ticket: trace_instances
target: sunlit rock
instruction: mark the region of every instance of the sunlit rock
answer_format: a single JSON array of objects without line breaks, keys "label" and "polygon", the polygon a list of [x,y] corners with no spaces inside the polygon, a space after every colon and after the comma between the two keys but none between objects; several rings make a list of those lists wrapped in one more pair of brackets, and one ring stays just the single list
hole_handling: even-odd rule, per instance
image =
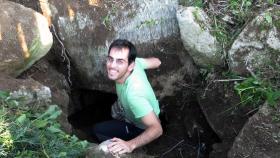
[{"label": "sunlit rock", "polygon": [[7,74],[13,76],[17,76],[34,64],[38,60],[44,56],[48,52],[52,45],[53,41],[52,35],[48,27],[48,23],[45,17],[37,12],[31,9],[25,7],[19,4],[7,1],[0,1],[0,52],[0,73]]},{"label": "sunlit rock", "polygon": [[219,43],[211,31],[214,28],[211,28],[208,16],[202,9],[194,7],[188,7],[180,6],[177,12],[177,19],[179,24],[181,37],[183,43],[186,50],[188,50],[190,54],[194,60],[196,64],[202,67],[210,67],[214,65],[219,65],[223,63],[221,47]]}]

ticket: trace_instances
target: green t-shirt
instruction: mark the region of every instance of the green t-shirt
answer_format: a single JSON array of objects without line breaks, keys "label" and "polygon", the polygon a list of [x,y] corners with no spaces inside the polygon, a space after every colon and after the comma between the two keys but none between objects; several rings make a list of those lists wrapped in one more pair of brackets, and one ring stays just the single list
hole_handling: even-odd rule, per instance
[{"label": "green t-shirt", "polygon": [[133,71],[126,80],[125,83],[121,84],[116,83],[116,89],[118,97],[124,109],[124,111],[125,119],[129,122],[131,122],[136,126],[140,128],[144,129],[146,128],[142,123],[140,118],[146,115],[153,110],[157,116],[158,116],[160,112],[158,100],[157,100],[153,90],[147,78],[146,74],[144,70],[144,69],[148,67],[146,66],[144,60],[140,58],[136,58],[135,62],[135,66]]}]

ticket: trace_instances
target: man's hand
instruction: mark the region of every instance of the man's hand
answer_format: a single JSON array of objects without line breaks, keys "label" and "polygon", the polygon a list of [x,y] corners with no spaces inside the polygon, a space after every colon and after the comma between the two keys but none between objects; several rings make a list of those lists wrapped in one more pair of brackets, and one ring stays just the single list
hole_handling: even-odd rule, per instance
[{"label": "man's hand", "polygon": [[158,58],[152,57],[148,58],[143,58],[147,66],[145,69],[153,69],[158,68],[161,64],[161,62]]},{"label": "man's hand", "polygon": [[121,155],[119,154],[131,153],[133,149],[132,148],[129,143],[121,139],[117,138],[114,138],[110,140],[111,142],[108,146],[109,151],[114,155],[114,154],[118,154]]},{"label": "man's hand", "polygon": [[115,138],[111,139],[112,144],[111,142],[108,146],[108,150],[113,154],[118,154],[131,153],[134,149],[147,144],[162,135],[162,128],[160,122],[160,121],[153,111],[150,112],[150,113],[145,116],[141,118],[142,123],[147,127],[143,133],[133,139],[129,140],[130,141],[125,141],[118,138]]}]

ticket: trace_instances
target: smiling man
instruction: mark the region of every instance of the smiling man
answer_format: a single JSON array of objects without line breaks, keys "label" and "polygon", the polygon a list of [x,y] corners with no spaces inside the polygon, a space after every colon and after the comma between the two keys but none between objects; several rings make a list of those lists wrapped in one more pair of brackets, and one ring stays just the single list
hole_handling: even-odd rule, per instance
[{"label": "smiling man", "polygon": [[157,100],[153,90],[146,76],[145,69],[151,69],[158,68],[162,62],[157,58],[137,58],[137,52],[135,46],[129,41],[121,39],[117,39],[110,45],[106,64],[107,74],[109,79],[115,81],[118,100],[112,107],[112,116],[116,119],[96,124],[94,128],[94,133],[100,142],[107,140],[111,142],[108,146],[109,151],[114,154],[123,154],[132,152],[134,149],[147,144],[159,137],[162,133],[162,127],[158,117],[160,112],[158,100]]}]

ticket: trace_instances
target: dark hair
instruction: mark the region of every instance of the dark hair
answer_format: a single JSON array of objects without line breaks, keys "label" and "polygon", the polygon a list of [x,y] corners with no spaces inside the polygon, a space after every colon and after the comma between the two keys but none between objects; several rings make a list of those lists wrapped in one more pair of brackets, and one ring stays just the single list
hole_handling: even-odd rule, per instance
[{"label": "dark hair", "polygon": [[116,39],[116,40],[112,42],[109,48],[108,53],[109,54],[112,48],[119,48],[119,49],[123,48],[127,48],[129,49],[128,60],[128,64],[131,64],[129,63],[134,62],[137,55],[137,51],[135,47],[130,41],[123,39]]}]

